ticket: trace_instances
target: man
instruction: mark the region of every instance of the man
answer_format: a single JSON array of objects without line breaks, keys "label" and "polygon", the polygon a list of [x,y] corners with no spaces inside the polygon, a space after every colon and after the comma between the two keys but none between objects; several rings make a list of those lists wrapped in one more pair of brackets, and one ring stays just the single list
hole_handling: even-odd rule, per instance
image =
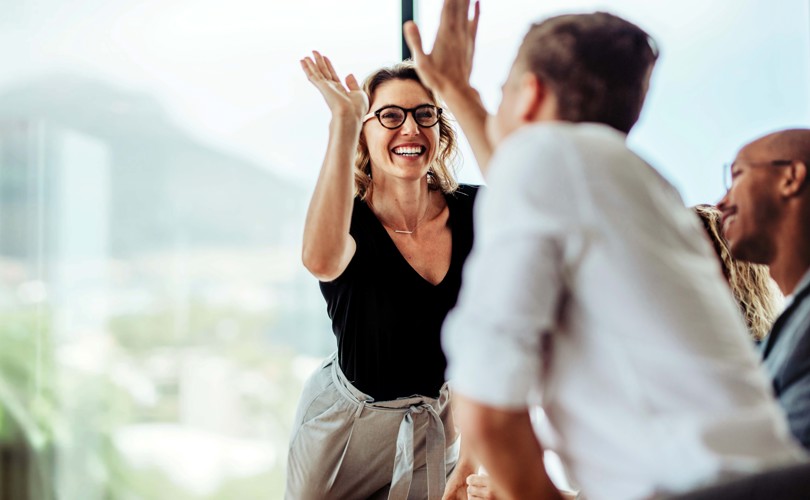
[{"label": "man", "polygon": [[[684,206],[677,193],[657,172],[626,148],[625,136],[639,116],[657,53],[648,35],[634,24],[605,13],[556,17],[530,27],[504,86],[498,113],[490,120],[469,80],[479,8],[469,21],[467,0],[446,0],[433,52],[424,54],[416,25],[406,25],[406,35],[422,79],[442,96],[465,132],[482,167],[488,169],[489,189],[477,207],[476,242],[467,266],[458,306],[445,323],[443,339],[463,440],[490,473],[497,498],[560,498],[544,470],[543,447],[555,450],[588,499],[646,498],[665,492],[683,491],[714,480],[801,460],[801,450],[790,438],[784,417],[774,400],[712,251],[695,217]],[[553,431],[536,440],[528,412],[536,393]]]},{"label": "man", "polygon": [[804,447],[810,449],[810,179],[807,174],[810,163],[810,129],[791,129],[770,134],[748,144],[740,150],[730,168],[732,183],[718,207],[723,211],[723,231],[735,258],[768,265],[771,275],[788,299],[786,309],[778,319],[763,344],[764,365],[772,380],[774,391],[787,415],[791,431]]}]

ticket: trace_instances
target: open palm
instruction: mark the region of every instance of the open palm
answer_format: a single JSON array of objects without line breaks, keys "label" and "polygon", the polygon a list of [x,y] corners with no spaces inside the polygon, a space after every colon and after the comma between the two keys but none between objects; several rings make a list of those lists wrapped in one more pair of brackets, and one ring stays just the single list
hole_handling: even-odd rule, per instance
[{"label": "open palm", "polygon": [[306,57],[301,60],[301,65],[309,80],[321,93],[334,116],[351,117],[360,120],[368,112],[369,104],[368,96],[360,87],[355,77],[350,73],[345,79],[345,86],[341,81],[330,60],[316,51],[313,51],[313,58]]},{"label": "open palm", "polygon": [[412,52],[419,76],[427,86],[443,95],[451,88],[462,88],[468,86],[472,68],[476,37],[480,15],[480,3],[475,0],[473,19],[468,18],[470,0],[445,0],[442,10],[440,25],[431,53],[424,53],[421,36],[417,25],[412,21],[408,21],[405,26],[405,39]]}]

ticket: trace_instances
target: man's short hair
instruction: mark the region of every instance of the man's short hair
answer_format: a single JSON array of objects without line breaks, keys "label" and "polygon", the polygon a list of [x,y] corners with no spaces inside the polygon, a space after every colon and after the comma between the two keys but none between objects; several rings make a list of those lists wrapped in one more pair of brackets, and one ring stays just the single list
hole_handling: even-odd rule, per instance
[{"label": "man's short hair", "polygon": [[561,119],[573,122],[594,122],[606,124],[625,133],[629,132],[639,117],[646,93],[649,75],[658,55],[655,43],[647,33],[636,25],[617,16],[602,12],[589,14],[572,14],[553,17],[533,25],[525,37],[518,54],[517,62],[536,75],[554,92],[558,100],[558,114]]}]

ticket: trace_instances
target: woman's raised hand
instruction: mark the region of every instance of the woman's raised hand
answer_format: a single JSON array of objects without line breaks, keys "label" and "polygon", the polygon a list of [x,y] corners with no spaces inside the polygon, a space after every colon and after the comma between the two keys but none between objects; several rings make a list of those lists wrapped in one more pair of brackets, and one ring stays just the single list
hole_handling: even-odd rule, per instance
[{"label": "woman's raised hand", "polygon": [[316,51],[313,51],[313,58],[306,57],[301,60],[301,65],[309,80],[322,94],[334,116],[361,120],[368,111],[369,107],[369,100],[367,95],[360,87],[355,77],[351,73],[345,78],[345,87],[340,80],[330,60]]}]

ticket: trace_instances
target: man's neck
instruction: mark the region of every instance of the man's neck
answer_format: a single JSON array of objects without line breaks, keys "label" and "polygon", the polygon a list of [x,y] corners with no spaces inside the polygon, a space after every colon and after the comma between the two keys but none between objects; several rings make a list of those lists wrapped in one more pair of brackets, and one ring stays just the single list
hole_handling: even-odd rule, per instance
[{"label": "man's neck", "polygon": [[794,241],[793,246],[790,251],[781,253],[769,266],[770,274],[784,295],[792,295],[796,290],[797,286],[810,268],[810,254],[809,250],[810,245],[801,245],[801,249]]}]

